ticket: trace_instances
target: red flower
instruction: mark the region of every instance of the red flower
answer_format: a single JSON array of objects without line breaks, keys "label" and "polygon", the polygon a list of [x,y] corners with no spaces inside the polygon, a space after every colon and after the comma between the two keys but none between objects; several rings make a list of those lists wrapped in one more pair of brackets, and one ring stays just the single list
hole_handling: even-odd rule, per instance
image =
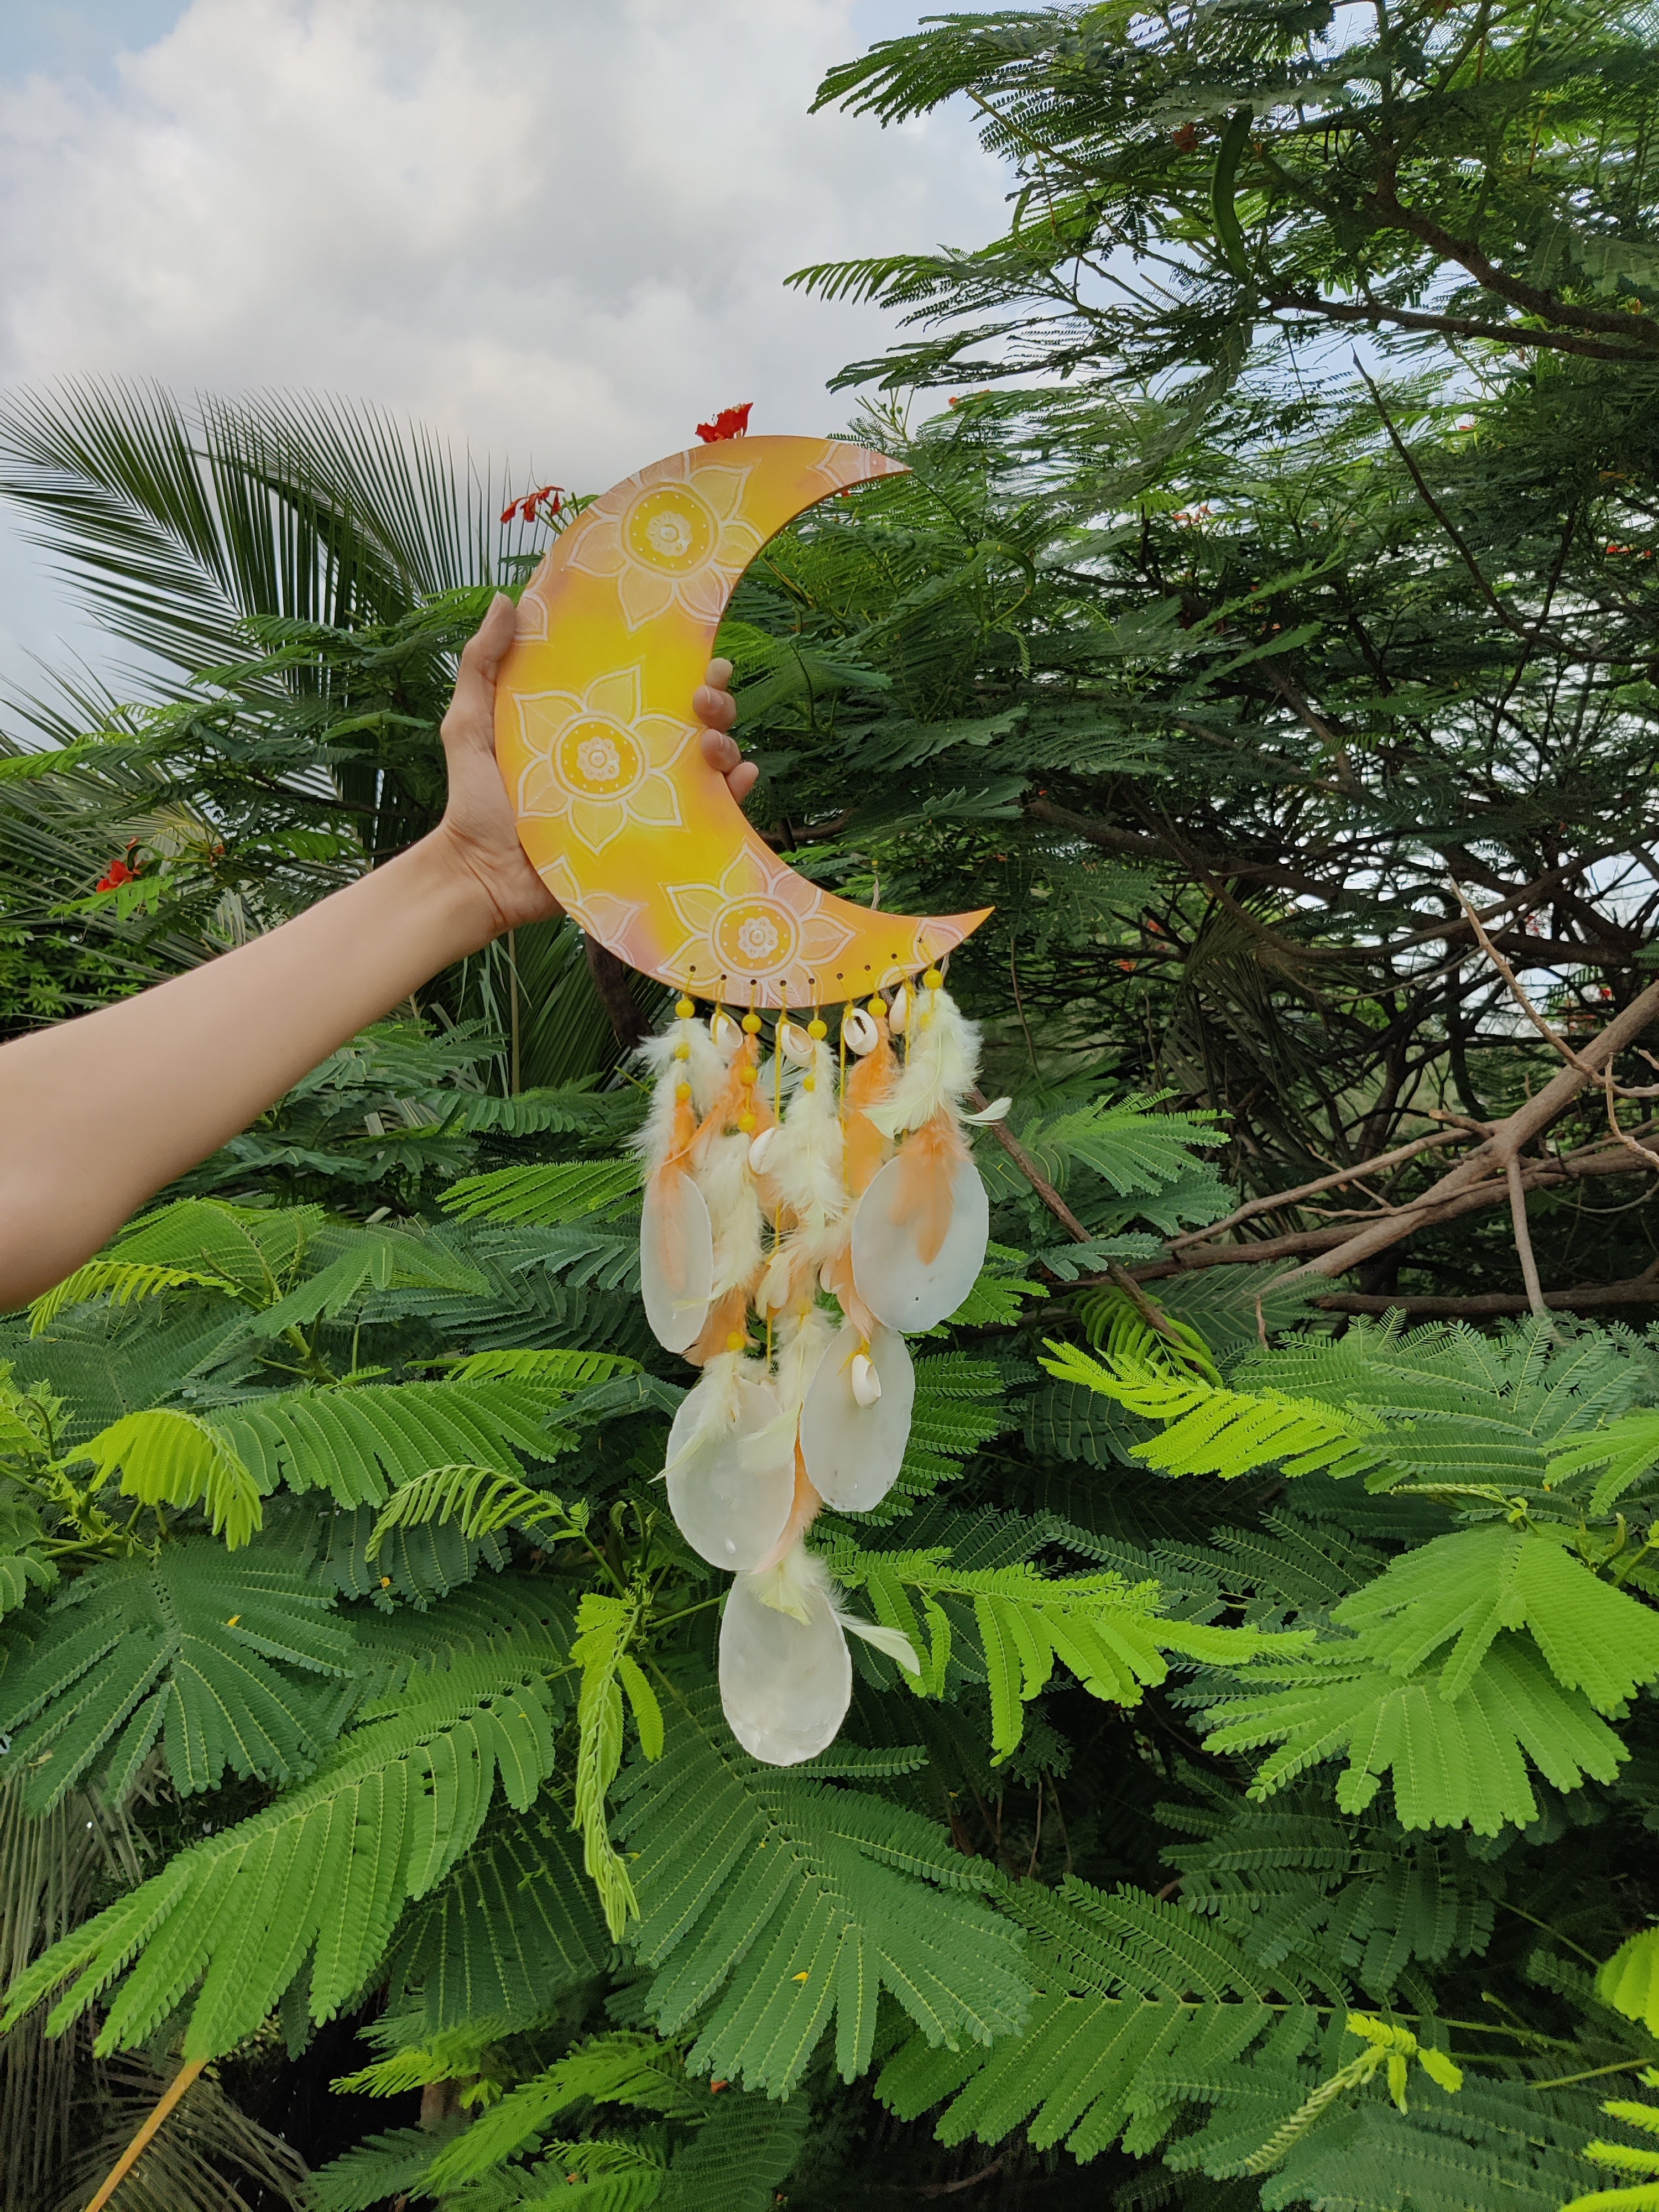
[{"label": "red flower", "polygon": [[509,504],[501,515],[500,520],[504,526],[520,514],[526,524],[538,520],[540,508],[544,506],[550,517],[556,515],[562,511],[567,494],[562,487],[549,484],[536,489]]},{"label": "red flower", "polygon": [[704,443],[719,442],[746,434],[753,402],[721,409],[710,422],[696,425],[696,436]]},{"label": "red flower", "polygon": [[112,863],[106,874],[97,882],[96,889],[100,891],[114,890],[129,882],[137,880],[141,872],[138,869],[130,867],[125,860],[118,859]]}]

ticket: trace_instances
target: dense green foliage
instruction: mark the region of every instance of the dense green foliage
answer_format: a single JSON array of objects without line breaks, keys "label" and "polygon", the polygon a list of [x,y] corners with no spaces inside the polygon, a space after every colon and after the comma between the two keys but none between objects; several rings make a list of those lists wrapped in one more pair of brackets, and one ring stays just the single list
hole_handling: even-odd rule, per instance
[{"label": "dense green foliage", "polygon": [[[1477,939],[1449,876],[1570,1045],[1638,999],[1659,893],[1656,836],[1655,46],[1633,12],[1420,4],[1376,14],[1233,0],[1188,15],[1078,6],[945,19],[833,75],[823,92],[892,119],[965,93],[1016,178],[1009,234],[987,246],[806,273],[912,313],[915,339],[848,375],[955,400],[875,404],[855,427],[913,466],[786,532],[753,566],[726,622],[763,833],[817,879],[908,912],[998,903],[952,966],[1015,1139],[978,1133],[994,1242],[970,1300],[919,1357],[910,1455],[886,1505],[813,1534],[853,1606],[913,1641],[916,1678],[860,1641],[853,1716],[830,1753],[779,1772],[735,1749],[712,1686],[720,1577],[680,1542],[653,1480],[687,1371],[656,1350],[638,1310],[629,1002],[564,926],[523,933],[353,1042],[0,1336],[0,1869],[9,1944],[6,2200],[33,2212],[90,2185],[181,2059],[210,2062],[117,2204],[278,2204],[304,2150],[315,2207],[764,2207],[932,2201],[1394,2212],[1654,2203],[1659,2011],[1652,1838],[1659,1826],[1659,1335],[1645,1105],[1583,1089],[1525,1138],[1511,1180],[1477,1147],[1562,1065]],[[76,695],[32,709],[0,765],[3,1017],[22,1026],[214,955],[419,833],[441,793],[435,731],[459,638],[546,534],[494,522],[498,491],[371,416],[89,389],[8,404],[3,484],[158,675],[147,706]],[[1344,1240],[1462,1158],[1466,1181],[1348,1266]],[[1527,1311],[1511,1188],[1554,1313]]]}]

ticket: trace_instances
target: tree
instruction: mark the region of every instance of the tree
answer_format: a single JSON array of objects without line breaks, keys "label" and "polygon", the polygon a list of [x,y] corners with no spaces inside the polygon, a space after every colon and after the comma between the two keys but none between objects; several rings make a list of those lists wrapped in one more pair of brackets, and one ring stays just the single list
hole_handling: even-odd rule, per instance
[{"label": "tree", "polygon": [[[1653,918],[1652,335],[1642,301],[1658,232],[1648,169],[1655,70],[1646,30],[1628,13],[1437,5],[1344,16],[1313,8],[1223,7],[1160,17],[1091,7],[950,18],[831,73],[820,95],[893,120],[965,93],[1016,177],[1010,230],[985,247],[804,270],[797,283],[882,300],[931,332],[842,379],[975,388],[935,440],[998,453],[1002,481],[1042,517],[1031,580],[981,696],[1018,724],[931,757],[936,771],[1024,772],[1003,846],[1073,868],[1085,849],[1150,872],[1158,894],[1110,946],[1048,967],[1035,945],[1018,955],[1023,1000],[1048,1038],[1062,1006],[1117,1044],[1139,1031],[1161,1076],[1229,1109],[1237,1171],[1260,1196],[1399,1152],[1427,1111],[1501,1119],[1548,1071],[1449,876],[1574,1037],[1638,997]],[[1494,1296],[1492,1238],[1436,1235],[1431,1212],[1409,1248],[1417,1299]],[[1607,1135],[1605,1115],[1568,1124],[1571,1166],[1522,1157],[1522,1182],[1542,1194],[1639,1166]],[[1608,1275],[1546,1200],[1541,1264],[1604,1290]],[[1336,1249],[1340,1232],[1285,1208],[1252,1224],[1288,1258]],[[1347,1191],[1366,1206],[1421,1194],[1421,1156]],[[1398,1245],[1372,1254],[1358,1292],[1397,1294]],[[1350,371],[1342,333],[1365,333]],[[1502,1172],[1480,1203],[1506,1204]]]},{"label": "tree", "polygon": [[[52,2002],[107,2048],[217,2069],[217,2086],[272,2120],[285,2065],[333,2075],[349,2021],[364,2034],[313,2202],[791,2203],[854,2201],[878,2176],[897,2201],[994,2183],[1004,2202],[1553,2211],[1644,2160],[1606,2140],[1601,2104],[1655,2057],[1652,1828],[1659,1351],[1644,1316],[1650,584],[1640,296],[1650,47],[1640,27],[1548,9],[1322,21],[1285,9],[1144,19],[1091,8],[951,20],[832,76],[828,92],[900,112],[963,88],[1021,167],[1011,239],[978,256],[933,256],[909,303],[1006,325],[923,337],[883,374],[979,388],[913,425],[901,404],[866,408],[860,433],[913,465],[769,548],[734,601],[723,643],[761,758],[757,823],[798,866],[884,905],[944,912],[995,898],[951,985],[984,1022],[986,1082],[1016,1097],[976,1139],[994,1243],[985,1274],[935,1346],[900,1489],[874,1523],[829,1516],[816,1537],[853,1604],[908,1636],[920,1675],[860,1645],[854,1716],[829,1755],[785,1775],[738,1754],[711,1681],[717,1583],[677,1541],[653,1481],[678,1379],[642,1332],[631,1295],[638,1096],[601,1035],[586,1059],[513,1083],[501,1005],[446,978],[415,1019],[381,1025],[170,1194],[31,1316],[0,1325],[10,1364],[1,1724],[21,1825],[75,1792],[121,1803],[150,1856],[12,1985],[12,2035],[36,2037]],[[410,571],[398,602],[240,600],[165,706],[219,717],[198,752],[153,757],[182,797],[218,778],[203,817],[266,818],[236,775],[262,745],[293,790],[320,792],[369,711],[378,778],[396,769],[389,839],[415,819],[455,600],[492,572]],[[147,894],[117,884],[76,928],[161,965]],[[9,821],[69,805],[91,755],[30,763]],[[1289,1267],[1375,1237],[1358,1289]],[[1325,1219],[1320,1206],[1419,1196],[1449,1168],[1431,1209]],[[1559,1194],[1608,1191],[1622,1211],[1587,1233]],[[93,496],[107,460],[47,487],[55,513]],[[1361,1310],[1445,1299],[1486,1326]],[[1320,332],[1368,331],[1357,383]],[[1652,2104],[1613,2095],[1613,2119],[1650,2136]],[[1527,1023],[1504,959],[1572,1060]],[[258,889],[307,895],[291,855]]]}]

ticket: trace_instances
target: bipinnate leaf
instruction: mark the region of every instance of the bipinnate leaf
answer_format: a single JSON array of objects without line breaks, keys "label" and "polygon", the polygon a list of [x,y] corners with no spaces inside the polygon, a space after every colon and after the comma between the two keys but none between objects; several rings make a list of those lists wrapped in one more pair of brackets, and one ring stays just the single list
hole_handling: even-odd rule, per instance
[{"label": "bipinnate leaf", "polygon": [[1643,2024],[1654,2035],[1659,2038],[1659,1928],[1647,1929],[1628,1938],[1598,1971],[1595,1981],[1596,1995],[1625,2015]]},{"label": "bipinnate leaf", "polygon": [[[865,1587],[882,1625],[905,1636],[916,1653],[929,1656],[912,1685],[919,1695],[943,1695],[951,1632],[940,1601],[951,1597],[970,1602],[991,1701],[993,1750],[998,1764],[1017,1748],[1024,1732],[1024,1705],[1046,1689],[1058,1660],[1092,1696],[1127,1706],[1139,1704],[1145,1689],[1168,1679],[1168,1651],[1214,1663],[1247,1664],[1265,1652],[1282,1656],[1311,1644],[1307,1631],[1273,1634],[1250,1628],[1218,1628],[1162,1618],[1157,1584],[1130,1585],[1115,1571],[1065,1577],[1046,1575],[1024,1561],[997,1569],[956,1568],[945,1551],[875,1553],[843,1543],[827,1555],[832,1574],[848,1587]],[[926,1632],[909,1601],[909,1591],[921,1599]]]},{"label": "bipinnate leaf", "polygon": [[1659,1462],[1659,1411],[1644,1410],[1612,1420],[1583,1440],[1575,1440],[1549,1458],[1544,1477],[1548,1486],[1556,1487],[1574,1475],[1599,1468],[1602,1469],[1590,1496],[1589,1510],[1594,1518],[1610,1513],[1622,1497]]},{"label": "bipinnate leaf", "polygon": [[563,1992],[596,1977],[613,1957],[613,1946],[581,1862],[580,1844],[557,1809],[538,1806],[495,1817],[465,1857],[416,1907],[400,1932],[389,1961],[392,2005],[419,2005],[434,2033],[486,2014],[526,2027]]},{"label": "bipinnate leaf", "polygon": [[1127,1446],[1133,1457],[1162,1472],[1233,1479],[1267,1466],[1281,1466],[1287,1474],[1328,1473],[1339,1476],[1359,1472],[1375,1463],[1377,1421],[1363,1411],[1339,1408],[1271,1390],[1244,1392],[1218,1387],[1195,1376],[1129,1358],[1096,1358],[1074,1343],[1049,1341],[1042,1365],[1060,1382],[1085,1387],[1115,1400],[1135,1415],[1167,1424],[1161,1437]]},{"label": "bipinnate leaf", "polygon": [[553,1765],[556,1678],[566,1658],[561,1638],[520,1628],[480,1652],[410,1678],[396,1696],[366,1709],[313,1777],[250,1819],[212,1834],[175,1855],[160,1872],[55,1943],[11,1984],[0,2031],[67,1983],[48,2020],[58,2033],[96,2002],[108,2004],[95,2044],[100,2052],[141,2046],[179,2006],[187,2006],[184,2057],[209,2058],[231,2049],[264,2020],[309,1960],[309,2017],[321,2023],[349,2004],[380,1960],[405,1902],[431,1892],[470,1848],[499,1792],[511,1806],[526,1808]]},{"label": "bipinnate leaf", "polygon": [[1346,1813],[1370,1807],[1385,1778],[1392,1778],[1396,1814],[1406,1828],[1468,1825],[1478,1834],[1494,1835],[1505,1825],[1528,1826],[1540,1816],[1528,1776],[1528,1761],[1559,1790],[1581,1789],[1586,1778],[1610,1783],[1629,1752],[1580,1690],[1564,1687],[1541,1662],[1528,1638],[1504,1632],[1456,1697],[1443,1693],[1441,1669],[1430,1664],[1403,1678],[1349,1647],[1325,1646],[1298,1663],[1263,1662],[1258,1673],[1277,1687],[1221,1701],[1207,1709],[1206,1748],[1218,1753],[1278,1745],[1254,1777],[1250,1796],[1261,1801],[1315,1765],[1346,1753],[1347,1764],[1336,1785],[1336,1804]]},{"label": "bipinnate leaf", "polygon": [[103,1562],[83,1573],[53,1603],[45,1632],[23,1666],[8,1674],[0,1691],[0,1734],[11,1737],[3,1771],[20,1778],[24,1806],[42,1815],[100,1763],[105,1796],[119,1802],[152,1744],[162,1741],[173,1786],[183,1794],[212,1788],[228,1770],[281,1782],[293,1779],[323,1756],[331,1731],[317,1679],[350,1674],[357,1659],[350,1631],[331,1613],[332,1597],[302,1574],[246,1556],[233,1559],[207,1537],[184,1537],[161,1547],[156,1558]]},{"label": "bipinnate leaf", "polygon": [[611,1840],[605,1801],[620,1766],[623,1745],[623,1699],[633,1713],[642,1753],[648,1760],[661,1756],[664,1722],[654,1694],[625,1647],[639,1622],[638,1601],[589,1591],[580,1600],[571,1660],[582,1668],[578,1707],[580,1737],[573,1824],[583,1837],[585,1869],[594,1882],[611,1936],[617,1940],[639,1908],[625,1862]]},{"label": "bipinnate leaf", "polygon": [[1468,1688],[1500,1631],[1526,1629],[1562,1685],[1582,1692],[1600,1712],[1611,1712],[1629,1700],[1640,1685],[1659,1676],[1659,1614],[1597,1576],[1567,1548],[1565,1531],[1490,1523],[1437,1538],[1412,1550],[1334,1607],[1333,1620],[1358,1632],[1366,1655],[1395,1674],[1409,1674],[1452,1642],[1439,1671],[1438,1695],[1455,1699]]},{"label": "bipinnate leaf", "polygon": [[91,1461],[103,1480],[112,1479],[118,1469],[120,1491],[148,1505],[202,1506],[214,1531],[232,1549],[247,1543],[264,1520],[260,1490],[247,1464],[224,1435],[195,1414],[176,1408],[150,1407],[125,1416],[92,1437],[76,1456]]},{"label": "bipinnate leaf", "polygon": [[984,2050],[930,2050],[920,2036],[900,2048],[878,2076],[877,2095],[904,2119],[950,2098],[937,2126],[938,2139],[949,2146],[975,2136],[991,2144],[1023,2128],[1035,2150],[1062,2145],[1080,2160],[1093,2157],[1118,2140],[1139,2114],[1156,2110],[1168,2097],[1167,2071],[1202,2074],[1241,2055],[1275,2025],[1267,1988],[1250,1969],[1233,1940],[1200,1917],[1127,1889],[1109,1894],[1070,1878],[1057,1893],[1023,1884],[1008,1893],[1004,1908],[1027,1928],[1032,1939],[1029,1968],[1036,1992],[1024,2030]]},{"label": "bipinnate leaf", "polygon": [[619,2032],[592,2038],[482,2113],[467,2130],[439,2153],[425,2179],[431,2194],[446,2193],[480,2179],[539,2139],[560,2114],[583,2102],[629,2105],[683,2120],[702,2121],[710,2111],[708,2093],[689,2082],[675,2049],[647,2033]]},{"label": "bipinnate leaf", "polygon": [[617,1788],[641,1917],[634,1938],[637,1958],[654,1971],[647,2009],[665,2034],[699,2022],[689,2064],[781,2097],[793,2090],[821,2037],[833,2024],[836,2064],[849,2081],[870,2064],[879,1991],[888,1990],[931,2042],[986,2043],[1019,2027],[1030,2003],[1018,1931],[972,1893],[998,1886],[994,1870],[953,1850],[947,1831],[881,1799],[761,1765],[738,1749],[722,1720],[717,1692],[705,1688],[668,1708],[662,1761],[631,1764]]},{"label": "bipinnate leaf", "polygon": [[101,1259],[87,1262],[32,1303],[28,1309],[31,1336],[39,1337],[65,1309],[99,1296],[107,1296],[113,1306],[127,1305],[176,1289],[192,1287],[234,1296],[234,1288],[222,1278],[193,1270],[161,1265]]},{"label": "bipinnate leaf", "polygon": [[640,1188],[641,1171],[636,1158],[623,1158],[514,1166],[458,1180],[444,1193],[441,1202],[446,1211],[463,1218],[556,1226],[578,1219],[627,1199]]}]

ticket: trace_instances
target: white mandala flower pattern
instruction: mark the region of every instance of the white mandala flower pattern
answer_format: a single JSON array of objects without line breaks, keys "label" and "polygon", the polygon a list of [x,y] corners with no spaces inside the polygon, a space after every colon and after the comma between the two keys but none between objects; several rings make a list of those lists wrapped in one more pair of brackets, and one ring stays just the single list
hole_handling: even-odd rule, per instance
[{"label": "white mandala flower pattern", "polygon": [[826,895],[780,861],[770,865],[748,848],[736,854],[719,882],[667,886],[668,898],[688,934],[672,957],[689,974],[703,975],[710,996],[720,987],[739,995],[750,985],[765,988],[764,1003],[806,1003],[817,995],[831,996],[830,981],[836,959],[853,941],[853,931],[835,917]]},{"label": "white mandala flower pattern", "polygon": [[763,536],[740,510],[749,469],[738,466],[689,466],[692,456],[677,454],[629,479],[586,514],[568,559],[570,568],[616,583],[626,626],[632,632],[677,606],[698,622],[717,623],[732,588],[760,548]]},{"label": "white mandala flower pattern", "polygon": [[517,699],[526,761],[519,779],[516,806],[522,819],[565,819],[573,836],[594,855],[602,853],[631,823],[655,830],[678,826],[682,819],[676,785],[669,772],[694,735],[691,725],[641,711],[641,669],[636,665],[598,677],[583,693],[552,690],[522,694]]}]

